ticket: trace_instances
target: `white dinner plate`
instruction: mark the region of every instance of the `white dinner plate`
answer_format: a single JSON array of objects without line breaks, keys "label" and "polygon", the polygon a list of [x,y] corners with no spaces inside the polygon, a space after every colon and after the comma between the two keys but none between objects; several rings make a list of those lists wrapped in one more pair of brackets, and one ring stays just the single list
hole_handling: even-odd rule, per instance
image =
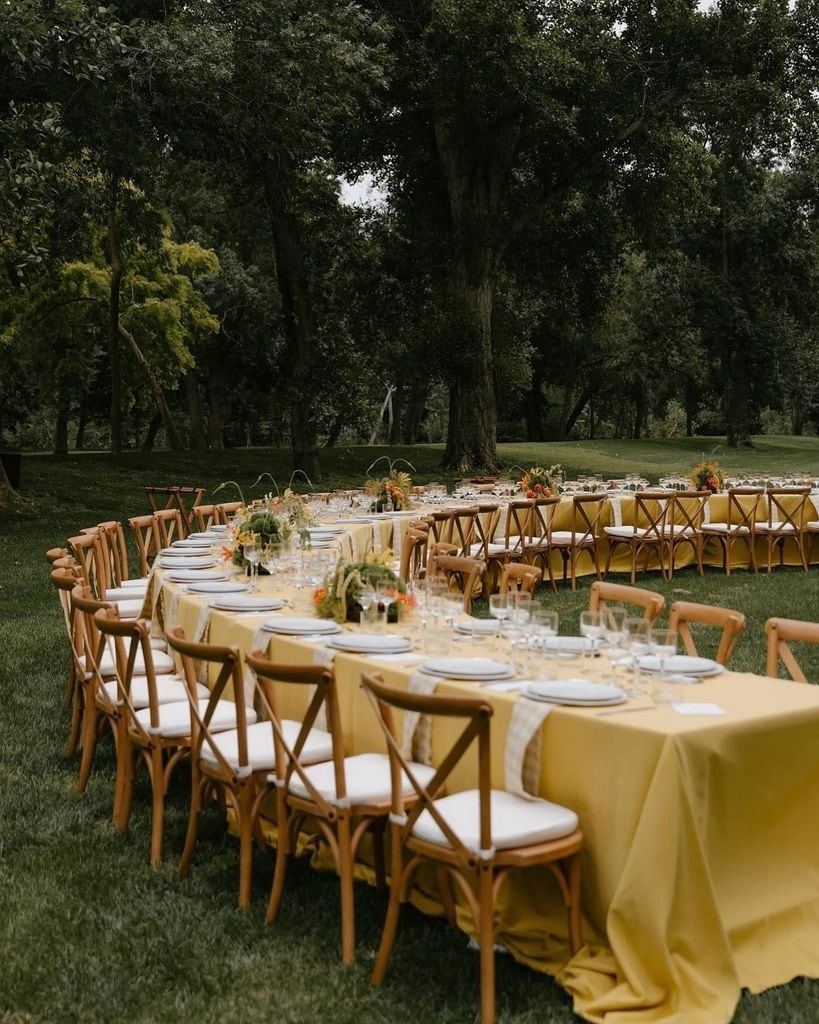
[{"label": "white dinner plate", "polygon": [[498,621],[494,619],[476,619],[478,618],[455,623],[455,630],[460,633],[467,635],[495,635],[498,630]]},{"label": "white dinner plate", "polygon": [[248,591],[250,588],[248,584],[236,582],[227,582],[213,581],[211,582],[193,583],[188,586],[189,592],[197,594],[237,594]]},{"label": "white dinner plate", "polygon": [[514,676],[514,668],[510,663],[486,658],[475,658],[443,657],[426,660],[420,667],[423,672],[443,678],[449,678],[463,680],[484,680],[510,678]]},{"label": "white dinner plate", "polygon": [[247,594],[237,594],[233,596],[221,597],[211,603],[211,607],[219,610],[249,612],[261,612],[274,611],[284,607],[285,603],[283,599],[270,597],[266,598]]},{"label": "white dinner plate", "polygon": [[284,635],[297,635],[332,634],[341,632],[341,625],[331,620],[315,618],[280,617],[268,620],[263,624],[262,628],[267,631]]},{"label": "white dinner plate", "polygon": [[211,557],[199,556],[191,557],[160,557],[159,562],[161,568],[166,569],[195,569],[212,568],[218,565],[218,561]]},{"label": "white dinner plate", "polygon": [[618,687],[610,684],[596,684],[587,680],[575,679],[567,679],[528,683],[524,690],[525,695],[533,699],[549,703],[576,706],[604,706],[623,703],[628,700],[626,693]]},{"label": "white dinner plate", "polygon": [[642,670],[651,673],[666,672],[670,674],[708,677],[720,674],[725,670],[723,665],[711,659],[681,655],[675,655],[665,659],[663,664],[656,655],[644,655],[639,658],[639,665]]},{"label": "white dinner plate", "polygon": [[[205,538],[200,538],[192,536],[187,538],[173,541],[171,550],[174,552],[178,550],[186,550],[191,549],[195,550],[205,548],[209,548],[213,546],[212,540]],[[162,549],[167,551],[169,549]]]},{"label": "white dinner plate", "polygon": [[412,650],[412,644],[410,638],[385,634],[375,634],[359,633],[357,634],[345,634],[335,637],[328,642],[328,646],[351,653],[401,653]]},{"label": "white dinner plate", "polygon": [[210,526],[209,532],[223,534],[228,531],[229,527],[225,524],[214,524]]},{"label": "white dinner plate", "polygon": [[184,570],[172,571],[167,574],[165,578],[170,582],[179,583],[192,583],[212,581],[222,581],[230,579],[227,572],[217,569],[210,570],[206,569],[194,570]]},{"label": "white dinner plate", "polygon": [[309,535],[316,538],[323,537],[327,538],[336,536],[344,532],[344,528],[340,526],[325,526],[323,527],[316,527],[308,528]]},{"label": "white dinner plate", "polygon": [[595,650],[601,646],[601,641],[596,638],[589,638],[581,636],[554,636],[546,638],[545,643],[546,649],[553,652],[566,651],[574,653],[582,653]]},{"label": "white dinner plate", "polygon": [[212,557],[212,545],[208,544],[207,546],[201,546],[178,548],[174,547],[161,549],[159,553],[162,560],[166,558],[175,558],[180,559],[185,558]]},{"label": "white dinner plate", "polygon": [[189,534],[187,540],[192,540],[203,541],[207,540],[213,543],[224,541],[224,538],[221,533],[215,532],[214,528],[209,530],[204,532],[196,532]]}]

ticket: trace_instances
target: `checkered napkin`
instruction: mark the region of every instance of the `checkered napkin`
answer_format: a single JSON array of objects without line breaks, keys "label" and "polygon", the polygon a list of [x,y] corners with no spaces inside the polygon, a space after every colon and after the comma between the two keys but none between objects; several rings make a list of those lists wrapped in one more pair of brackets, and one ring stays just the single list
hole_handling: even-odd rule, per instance
[{"label": "checkered napkin", "polygon": [[[432,721],[430,716],[406,711],[403,720],[402,754],[406,759],[427,765],[431,765],[432,751]],[[439,679],[425,673],[417,672],[410,677],[408,689],[410,693],[426,695],[432,694],[437,687]]]},{"label": "checkered napkin", "polygon": [[611,508],[612,519],[614,527],[622,527],[622,500],[620,496],[614,495],[609,496],[609,501]]},{"label": "checkered napkin", "polygon": [[522,797],[537,796],[540,778],[542,741],[542,724],[551,711],[551,705],[520,698],[515,703],[506,738],[504,756],[505,787],[507,791]]}]

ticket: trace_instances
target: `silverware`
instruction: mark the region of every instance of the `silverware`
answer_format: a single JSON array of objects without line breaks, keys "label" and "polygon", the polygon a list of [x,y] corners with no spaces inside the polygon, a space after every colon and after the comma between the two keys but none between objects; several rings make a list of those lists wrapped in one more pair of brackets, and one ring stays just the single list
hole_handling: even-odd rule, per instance
[{"label": "silverware", "polygon": [[656,706],[650,705],[652,706],[644,706],[602,711],[596,713],[596,717],[608,716],[620,714],[651,710],[657,710]]}]

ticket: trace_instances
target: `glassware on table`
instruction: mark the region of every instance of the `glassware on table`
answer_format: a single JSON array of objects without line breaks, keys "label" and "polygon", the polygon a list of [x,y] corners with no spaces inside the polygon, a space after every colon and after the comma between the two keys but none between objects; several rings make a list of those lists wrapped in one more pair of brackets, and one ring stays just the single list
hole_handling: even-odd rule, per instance
[{"label": "glassware on table", "polygon": [[384,607],[385,611],[384,622],[384,629],[389,619],[389,610],[391,605],[397,601],[397,591],[394,583],[390,581],[382,581],[377,582],[376,589],[376,593],[378,604]]},{"label": "glassware on table", "polygon": [[261,564],[270,576],[274,576],[281,568],[280,560],[282,555],[282,544],[271,543],[264,546],[261,551]]},{"label": "glassware on table", "polygon": [[643,688],[640,658],[651,652],[651,642],[650,638],[651,626],[649,622],[641,617],[626,616],[623,621],[624,644],[632,660],[633,674],[630,686],[632,694],[636,695],[643,692]]},{"label": "glassware on table", "polygon": [[591,674],[593,660],[598,654],[606,633],[606,619],[605,612],[601,610],[589,611],[591,610],[581,612],[579,624],[581,636],[589,641],[588,647],[584,649],[585,667]]},{"label": "glassware on table", "polygon": [[429,613],[434,622],[445,614],[445,604],[449,590],[449,585],[445,576],[441,575],[432,575],[426,578],[425,584],[427,592],[427,604]]},{"label": "glassware on table", "polygon": [[559,623],[559,613],[542,607],[534,606],[531,612],[531,633],[535,647],[543,651],[545,656],[550,657],[555,653],[549,649],[548,642],[558,635]]},{"label": "glassware on table", "polygon": [[250,582],[250,586],[251,592],[255,592],[259,589],[256,584],[256,576],[258,567],[261,557],[261,546],[255,534],[243,542],[243,553],[245,560],[249,563],[251,571]]},{"label": "glassware on table", "polygon": [[657,658],[659,670],[653,681],[653,699],[656,704],[667,704],[684,698],[679,680],[673,681],[668,672],[668,661],[677,654],[678,635],[675,630],[664,628],[651,628],[649,634],[649,639],[651,654]]}]

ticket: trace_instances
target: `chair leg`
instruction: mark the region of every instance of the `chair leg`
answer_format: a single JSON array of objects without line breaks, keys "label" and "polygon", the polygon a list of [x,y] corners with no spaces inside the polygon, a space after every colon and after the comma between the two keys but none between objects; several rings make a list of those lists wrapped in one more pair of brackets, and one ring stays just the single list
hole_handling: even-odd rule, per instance
[{"label": "chair leg", "polygon": [[65,757],[72,757],[76,752],[80,741],[83,710],[82,690],[79,685],[75,685],[71,703],[71,720],[68,738],[65,753]]},{"label": "chair leg", "polygon": [[457,927],[456,911],[451,879],[447,870],[443,867],[436,868],[436,877],[437,885],[446,917],[449,923],[453,928]]},{"label": "chair leg", "polygon": [[351,842],[350,820],[346,815],[342,815],[337,822],[337,834],[339,854],[339,866],[342,944],[342,960],[347,967],[355,962],[355,918],[353,874],[353,864]]},{"label": "chair leg", "polygon": [[386,819],[382,817],[376,820],[371,827],[376,885],[380,889],[385,889],[387,884],[386,879],[385,850],[385,829]]},{"label": "chair leg", "polygon": [[[277,815],[278,835],[274,875],[265,920],[268,925],[276,919],[281,903],[289,859],[291,820],[282,796],[277,800],[278,808]],[[277,789],[277,794],[283,792]]]},{"label": "chair leg", "polygon": [[241,910],[247,910],[250,904],[251,890],[252,856],[254,833],[254,823],[252,813],[254,793],[253,784],[245,782],[239,789],[237,802],[238,808],[238,823],[240,847],[239,886],[238,905]]},{"label": "chair leg", "polygon": [[163,840],[165,785],[165,779],[162,749],[158,746],[152,749],[149,770],[152,793],[152,811],[151,832],[150,863],[153,868],[161,861]]},{"label": "chair leg", "polygon": [[178,870],[180,878],[187,877],[194,847],[196,842],[201,801],[201,789],[202,781],[199,777],[197,770],[192,765],[191,782],[191,799],[188,825],[185,842]]},{"label": "chair leg", "polygon": [[568,888],[570,897],[569,912],[569,934],[570,948],[572,955],[576,954],[583,946],[581,918],[581,878],[580,874],[581,870],[580,854],[578,853],[571,858],[568,865]]},{"label": "chair leg", "polygon": [[90,776],[97,740],[97,720],[98,714],[93,699],[89,699],[86,692],[86,697],[84,704],[82,727],[82,750],[80,768],[76,789],[80,792],[84,792]]},{"label": "chair leg", "polygon": [[480,986],[481,1024],[494,1024],[495,1014],[495,982],[493,873],[487,866],[480,865],[478,881],[479,889],[479,909],[478,938],[480,949]]},{"label": "chair leg", "polygon": [[135,753],[133,748],[130,749],[123,782],[122,792],[117,823],[118,830],[123,833],[127,830],[131,813],[133,793],[133,782],[135,771]]},{"label": "chair leg", "polygon": [[385,975],[395,941],[401,908],[401,891],[403,879],[403,854],[401,846],[401,831],[399,826],[392,825],[391,830],[391,860],[390,893],[387,913],[380,943],[370,983],[373,987],[380,985]]}]

